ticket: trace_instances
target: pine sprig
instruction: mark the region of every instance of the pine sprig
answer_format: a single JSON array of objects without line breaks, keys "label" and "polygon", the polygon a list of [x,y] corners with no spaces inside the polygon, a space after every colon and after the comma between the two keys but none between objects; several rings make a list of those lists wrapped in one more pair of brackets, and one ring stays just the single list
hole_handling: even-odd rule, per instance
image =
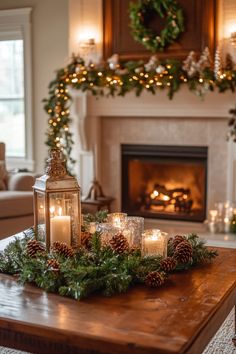
[{"label": "pine sprig", "polygon": [[107,219],[108,211],[106,210],[101,210],[93,214],[89,213],[84,215],[83,220],[85,223],[89,223],[93,222],[102,223]]}]

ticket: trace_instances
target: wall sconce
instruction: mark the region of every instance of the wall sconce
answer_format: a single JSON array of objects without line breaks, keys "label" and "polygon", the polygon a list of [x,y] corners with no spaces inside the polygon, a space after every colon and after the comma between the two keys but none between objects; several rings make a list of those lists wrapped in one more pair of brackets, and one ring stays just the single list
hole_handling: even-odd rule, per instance
[{"label": "wall sconce", "polygon": [[230,36],[230,41],[231,45],[236,47],[236,32],[232,32]]},{"label": "wall sconce", "polygon": [[95,39],[94,38],[90,38],[88,39],[87,39],[80,41],[79,46],[79,54],[84,60],[87,65],[91,60],[92,62],[96,61],[96,53],[97,55]]}]

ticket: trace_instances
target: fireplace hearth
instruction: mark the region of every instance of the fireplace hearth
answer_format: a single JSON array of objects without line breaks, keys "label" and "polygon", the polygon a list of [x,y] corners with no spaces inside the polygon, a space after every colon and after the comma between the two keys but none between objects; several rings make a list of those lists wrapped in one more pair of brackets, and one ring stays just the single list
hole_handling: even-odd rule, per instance
[{"label": "fireplace hearth", "polygon": [[121,149],[122,173],[122,210],[130,215],[137,215],[152,218],[193,221],[197,221],[201,222],[205,220],[206,216],[207,164],[208,148],[203,146],[190,146],[138,145],[122,144]]}]

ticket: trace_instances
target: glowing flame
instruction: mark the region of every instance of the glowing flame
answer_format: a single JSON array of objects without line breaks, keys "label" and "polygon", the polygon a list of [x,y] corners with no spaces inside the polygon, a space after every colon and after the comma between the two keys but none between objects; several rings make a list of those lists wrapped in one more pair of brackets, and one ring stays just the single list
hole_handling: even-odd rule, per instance
[{"label": "glowing flame", "polygon": [[153,199],[155,199],[159,194],[160,193],[156,190],[155,190],[151,193],[150,197]]}]

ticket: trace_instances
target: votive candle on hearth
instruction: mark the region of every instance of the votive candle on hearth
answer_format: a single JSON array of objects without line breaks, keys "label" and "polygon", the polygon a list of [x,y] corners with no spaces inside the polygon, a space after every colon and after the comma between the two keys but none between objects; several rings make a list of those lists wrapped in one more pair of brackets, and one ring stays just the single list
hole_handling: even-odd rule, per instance
[{"label": "votive candle on hearth", "polygon": [[219,228],[218,217],[218,210],[212,209],[214,210],[210,210],[209,213],[208,227],[210,232],[213,233],[214,233],[218,232]]},{"label": "votive candle on hearth", "polygon": [[217,217],[218,215],[218,211],[216,210],[210,210],[209,213],[210,218],[209,222],[216,222]]},{"label": "votive candle on hearth", "polygon": [[107,219],[108,223],[109,223],[114,227],[119,229],[122,230],[124,229],[127,221],[127,215],[126,213],[122,213],[118,212],[116,213],[112,213],[108,214]]},{"label": "votive candle on hearth", "polygon": [[161,230],[157,229],[148,229],[143,232],[142,237],[142,252],[144,256],[155,256],[159,255],[165,257],[166,257],[167,253],[167,240],[168,234],[161,232]]}]

